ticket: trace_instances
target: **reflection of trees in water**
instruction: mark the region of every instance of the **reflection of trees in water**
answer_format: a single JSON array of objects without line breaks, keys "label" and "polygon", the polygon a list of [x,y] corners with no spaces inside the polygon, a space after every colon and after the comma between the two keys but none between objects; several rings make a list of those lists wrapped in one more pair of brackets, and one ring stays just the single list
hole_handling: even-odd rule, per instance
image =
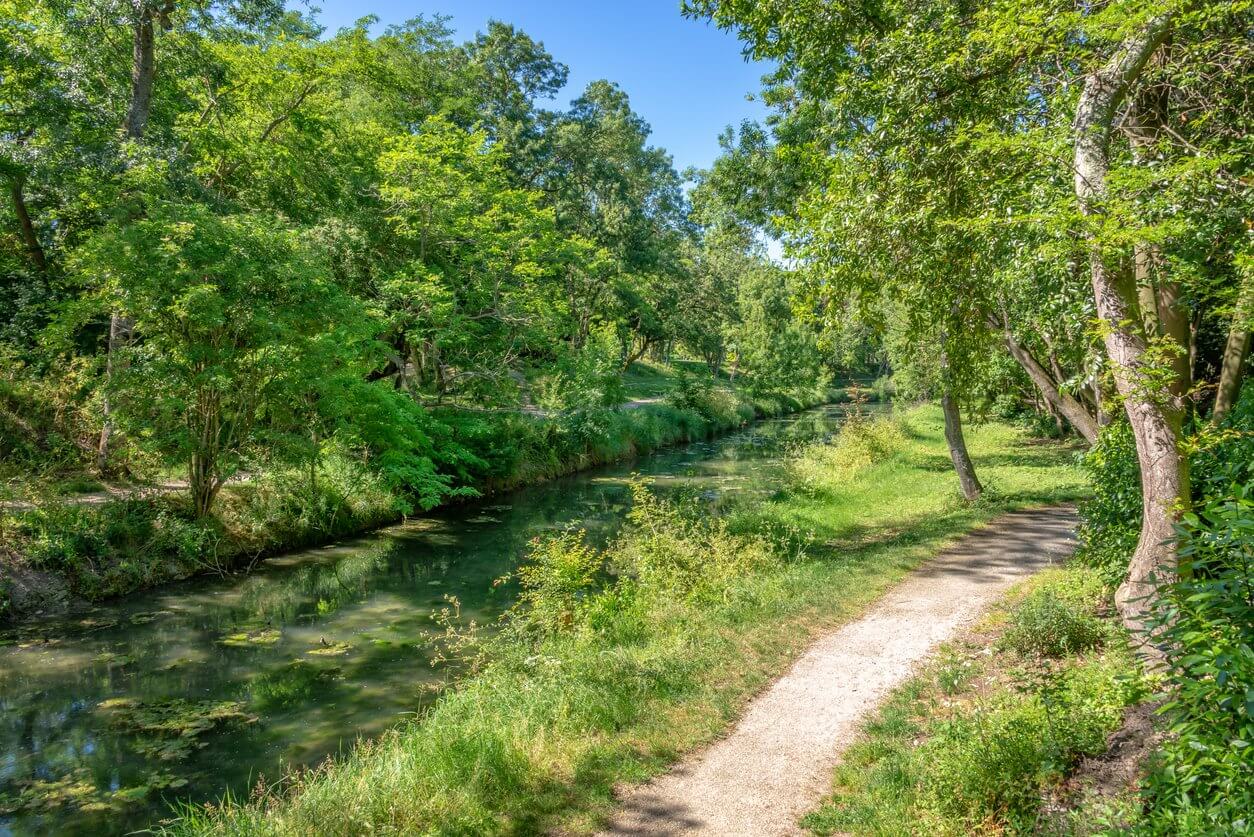
[{"label": "reflection of trees in water", "polygon": [[289,622],[305,613],[328,613],[337,610],[350,600],[358,598],[377,584],[397,545],[390,539],[369,545],[358,552],[261,575],[250,576],[241,582],[239,595],[231,614],[234,619],[264,620],[274,624]]}]

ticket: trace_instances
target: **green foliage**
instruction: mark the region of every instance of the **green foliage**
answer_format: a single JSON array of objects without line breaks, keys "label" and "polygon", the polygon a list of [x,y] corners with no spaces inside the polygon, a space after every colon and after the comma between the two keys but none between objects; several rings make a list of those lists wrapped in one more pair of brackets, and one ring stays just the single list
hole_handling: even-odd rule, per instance
[{"label": "green foliage", "polygon": [[67,471],[83,466],[86,455],[82,441],[92,431],[81,410],[65,407],[66,402],[79,396],[82,383],[79,375],[71,373],[59,379],[51,375],[39,375],[18,357],[16,352],[0,343],[0,463],[0,479],[35,472]]},{"label": "green foliage", "polygon": [[582,613],[588,608],[588,601],[602,585],[604,556],[586,542],[586,533],[582,531],[568,531],[558,535],[535,539],[531,543],[527,559],[516,572],[521,589],[514,611],[514,624],[549,633],[569,629],[582,620]]},{"label": "green foliage", "polygon": [[612,548],[613,565],[618,573],[631,577],[647,595],[703,601],[730,601],[743,578],[768,571],[778,565],[781,547],[759,537],[752,537],[730,531],[726,520],[704,514],[700,508],[685,508],[657,496],[641,480],[632,484],[633,500],[629,518],[633,525],[632,533]]},{"label": "green foliage", "polygon": [[1210,498],[1204,507],[1187,516],[1180,527],[1180,557],[1190,562],[1191,577],[1165,588],[1156,608],[1160,644],[1166,649],[1171,694],[1163,709],[1171,733],[1147,782],[1148,807],[1145,828],[1154,833],[1241,833],[1251,827],[1254,804],[1254,483],[1246,482]]},{"label": "green foliage", "polygon": [[832,442],[812,445],[791,463],[793,482],[799,490],[813,494],[820,494],[838,489],[842,483],[861,471],[892,456],[901,449],[906,439],[901,420],[891,415],[864,416],[859,412],[853,412]]},{"label": "green foliage", "polygon": [[1080,543],[1079,556],[1086,563],[1100,570],[1108,583],[1122,582],[1128,559],[1136,547],[1140,529],[1142,509],[1139,466],[1135,444],[1130,425],[1121,417],[1103,429],[1097,445],[1085,456],[1083,462],[1093,488],[1093,496],[1080,504],[1081,524],[1077,533]]},{"label": "green foliage", "polygon": [[755,415],[754,407],[739,399],[732,391],[716,386],[713,380],[707,377],[684,374],[680,379],[676,388],[666,399],[675,409],[696,412],[713,426],[719,428],[733,427],[751,420]]},{"label": "green foliage", "polygon": [[[1186,515],[1179,528],[1179,555],[1189,573],[1178,583],[1164,587],[1156,604],[1156,642],[1167,654],[1170,691],[1164,710],[1173,734],[1165,743],[1146,785],[1147,811],[1137,826],[1150,833],[1211,833],[1241,828],[1251,803],[1248,745],[1254,732],[1249,697],[1254,679],[1254,637],[1248,627],[1254,623],[1254,595],[1251,591],[1251,462],[1254,455],[1254,393],[1247,391],[1222,425],[1198,424],[1190,440],[1195,513]],[[1120,421],[1105,429],[1101,442],[1084,460],[1094,482],[1094,498],[1081,504],[1081,557],[1110,582],[1118,581],[1137,539],[1140,499],[1135,447],[1126,422]]]},{"label": "green foliage", "polygon": [[312,411],[300,410],[346,366],[359,362],[370,327],[362,311],[303,250],[294,232],[261,215],[217,216],[196,205],[152,204],[143,219],[102,229],[79,253],[74,267],[79,274],[101,282],[105,308],[129,318],[145,338],[117,359],[109,393],[131,435],[148,440],[171,461],[187,465],[196,513],[206,515],[223,483],[240,468],[247,453],[272,437],[301,431]]},{"label": "green foliage", "polygon": [[65,575],[76,593],[92,600],[111,596],[164,580],[172,575],[186,574],[201,563],[215,560],[221,533],[207,523],[187,519],[174,503],[133,498],[92,505],[50,501],[18,517],[14,528],[16,545],[32,567]]},{"label": "green foliage", "polygon": [[564,352],[558,360],[552,373],[540,381],[537,391],[537,401],[541,406],[560,411],[585,411],[602,409],[615,406],[627,400],[617,351],[608,335],[593,334],[580,349]]},{"label": "green foliage", "polygon": [[1096,608],[1105,602],[1107,590],[1099,574],[1091,570],[1074,569],[1051,577],[1034,587],[1012,613],[1002,639],[1005,646],[1025,655],[1059,658],[1100,647],[1108,637],[1107,624],[1094,615]]}]

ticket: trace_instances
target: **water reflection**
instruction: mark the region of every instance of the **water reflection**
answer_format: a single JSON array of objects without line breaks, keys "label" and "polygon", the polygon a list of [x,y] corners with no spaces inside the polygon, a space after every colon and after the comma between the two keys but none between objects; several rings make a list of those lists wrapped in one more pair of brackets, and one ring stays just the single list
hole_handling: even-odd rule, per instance
[{"label": "water reflection", "polygon": [[310,764],[379,732],[428,703],[450,674],[434,662],[429,640],[442,630],[433,617],[453,595],[461,602],[461,618],[489,624],[512,602],[514,588],[491,583],[510,570],[534,535],[576,522],[603,539],[619,528],[629,496],[628,478],[633,470],[654,477],[661,490],[684,487],[714,498],[775,490],[781,449],[832,432],[841,412],[831,407],[760,424],[746,431],[527,489],[395,527],[355,541],[274,559],[249,577],[172,585],[53,624],[34,624],[0,635],[0,834],[116,834],[146,827],[168,813],[170,799],[214,799],[228,789],[243,793],[261,776],[276,777],[286,765]]}]

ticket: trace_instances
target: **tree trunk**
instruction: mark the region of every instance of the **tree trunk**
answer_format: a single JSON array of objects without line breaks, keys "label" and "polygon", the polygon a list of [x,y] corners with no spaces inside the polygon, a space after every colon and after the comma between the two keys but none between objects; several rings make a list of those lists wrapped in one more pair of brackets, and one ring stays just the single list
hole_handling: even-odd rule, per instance
[{"label": "tree trunk", "polygon": [[119,350],[129,342],[133,324],[130,318],[115,313],[111,316],[105,370],[106,385],[102,404],[103,422],[97,449],[97,469],[102,476],[110,471],[110,459],[112,451],[112,440],[115,433],[111,396],[109,389],[115,379],[118,367],[121,362]]},{"label": "tree trunk", "polygon": [[941,399],[945,423],[945,436],[950,452],[951,458],[961,486],[962,493],[967,501],[973,501],[979,498],[983,490],[966,447],[958,401],[947,389]]},{"label": "tree trunk", "polygon": [[149,119],[155,70],[154,11],[148,0],[131,0],[137,17],[133,23],[131,82],[131,92],[126,115],[123,124],[123,130],[128,139],[142,140]]},{"label": "tree trunk", "polygon": [[1053,377],[1027,348],[1018,343],[1009,330],[1003,328],[1004,343],[1012,356],[1026,372],[1048,404],[1065,418],[1078,433],[1091,445],[1096,443],[1100,429],[1097,421],[1079,401],[1072,396],[1061,391]]},{"label": "tree trunk", "polygon": [[201,518],[209,516],[221,484],[214,472],[214,464],[211,458],[199,453],[194,453],[191,458],[190,467],[189,482],[195,516]]},{"label": "tree trunk", "polygon": [[[166,15],[173,7],[169,3],[156,12],[148,0],[131,0],[136,16],[133,24],[131,82],[131,93],[122,128],[127,138],[137,142],[142,140],[149,120],[155,68],[154,18],[157,14]],[[97,452],[97,468],[103,475],[109,470],[115,424],[108,389],[112,383],[118,363],[117,351],[130,340],[134,327],[133,319],[115,311],[111,314],[106,364],[106,392],[102,403],[103,421]]]},{"label": "tree trunk", "polygon": [[32,263],[40,273],[46,272],[47,268],[46,256],[36,234],[32,220],[25,202],[23,189],[24,185],[24,177],[20,175],[14,178],[11,183],[11,194],[15,212],[18,220],[22,239]]},{"label": "tree trunk", "polygon": [[1221,372],[1211,419],[1216,423],[1222,420],[1238,400],[1251,346],[1251,323],[1254,319],[1254,283],[1246,282],[1237,303],[1224,352]]},{"label": "tree trunk", "polygon": [[[1091,227],[1087,233],[1091,279],[1098,314],[1104,324],[1104,340],[1114,376],[1134,433],[1141,476],[1143,500],[1142,526],[1138,545],[1130,561],[1127,577],[1116,593],[1116,604],[1126,625],[1135,631],[1144,631],[1151,597],[1158,583],[1175,579],[1178,559],[1172,539],[1174,522],[1189,498],[1187,460],[1180,452],[1180,411],[1170,393],[1146,392],[1143,382],[1147,344],[1140,332],[1136,290],[1132,282],[1109,264],[1101,239]],[[1074,187],[1081,213],[1090,218],[1102,216],[1107,189],[1109,144],[1115,113],[1152,55],[1168,34],[1173,16],[1166,14],[1155,17],[1131,35],[1102,68],[1088,75],[1077,108],[1074,129]]]}]

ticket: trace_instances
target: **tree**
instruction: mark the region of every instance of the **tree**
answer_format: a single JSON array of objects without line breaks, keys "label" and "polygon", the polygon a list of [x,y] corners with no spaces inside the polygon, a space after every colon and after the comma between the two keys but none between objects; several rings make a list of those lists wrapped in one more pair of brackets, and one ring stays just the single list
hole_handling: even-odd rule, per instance
[{"label": "tree", "polygon": [[[919,256],[939,243],[946,257],[925,262],[966,278],[956,300],[972,314],[955,322],[961,332],[996,328],[1054,408],[1091,436],[1081,411],[1096,419],[1102,394],[1087,370],[1109,368],[1138,443],[1145,500],[1141,540],[1117,600],[1128,624],[1139,625],[1149,589],[1175,574],[1176,559],[1169,541],[1176,516],[1190,503],[1187,458],[1181,449],[1183,420],[1201,397],[1189,382],[1210,364],[1199,338],[1224,306],[1233,311],[1242,229],[1230,220],[1248,209],[1248,187],[1230,173],[1247,167],[1248,86],[1238,80],[1250,65],[1247,4],[1108,3],[1099,7],[1013,2],[977,8],[958,2],[834,4],[812,0],[789,4],[702,0],[685,8],[739,30],[756,55],[781,61],[772,94],[784,113],[775,132],[792,154],[818,161],[833,173],[800,202],[810,210],[795,234],[814,253],[843,235],[891,258],[881,271],[889,285],[902,286],[901,275],[918,275]],[[1047,334],[1023,334],[1038,302],[1051,300],[1049,275],[1064,276],[1076,241],[1084,242],[1090,261],[1090,297],[1066,319],[1081,319],[1088,304],[1101,319],[1105,364],[1090,363],[1070,349],[1050,353],[1049,365],[1038,360],[1031,344],[1043,345]],[[1059,375],[1052,366],[1070,355],[1086,372]],[[1051,250],[1058,261],[1051,272],[1032,267]],[[1095,393],[1090,400],[1079,386],[1059,386],[1072,377]],[[927,298],[909,296],[907,308],[926,307]],[[836,249],[855,263],[858,247]],[[1238,332],[1232,357],[1240,358],[1244,341]]]},{"label": "tree", "polygon": [[359,345],[368,337],[368,325],[351,301],[328,279],[328,270],[306,257],[296,232],[260,215],[217,216],[199,206],[151,203],[144,219],[106,226],[77,254],[75,272],[101,282],[100,301],[133,321],[142,340],[125,348],[127,364],[109,384],[120,421],[171,460],[186,465],[193,509],[198,516],[208,515],[223,484],[273,435],[300,431],[304,421],[288,409],[344,367],[361,369]]},{"label": "tree", "polygon": [[509,373],[530,344],[542,342],[552,327],[550,312],[556,307],[559,269],[551,261],[558,235],[552,211],[541,207],[537,193],[508,187],[501,151],[479,133],[469,133],[433,117],[415,135],[395,140],[378,163],[385,179],[379,189],[397,234],[412,248],[413,259],[385,284],[385,294],[409,349],[418,384],[430,379],[441,397],[455,389],[470,389],[485,398],[510,383]]}]

